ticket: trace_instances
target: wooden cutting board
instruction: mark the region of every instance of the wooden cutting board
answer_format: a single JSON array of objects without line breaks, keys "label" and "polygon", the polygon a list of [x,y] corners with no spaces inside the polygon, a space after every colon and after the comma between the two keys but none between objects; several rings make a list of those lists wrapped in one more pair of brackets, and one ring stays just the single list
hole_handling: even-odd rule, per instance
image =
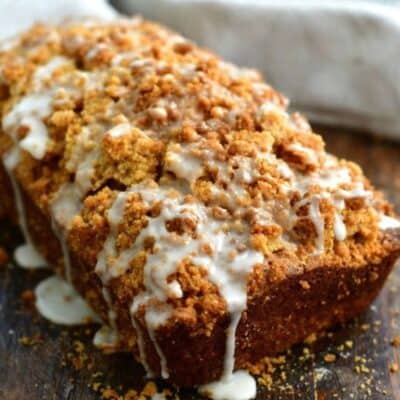
[{"label": "wooden cutting board", "polygon": [[[30,305],[30,291],[48,272],[26,272],[10,264],[0,268],[0,400],[30,400],[47,399],[65,400],[120,399],[136,399],[132,390],[141,391],[146,385],[143,369],[127,354],[103,355],[90,344],[95,327],[68,329],[53,325],[39,317]],[[343,327],[338,327],[317,342],[304,346],[297,346],[287,354],[285,363],[275,365],[270,387],[259,385],[258,400],[319,399],[400,399],[400,372],[396,372],[400,349],[390,344],[397,335],[400,343],[400,271],[394,271],[380,296],[367,313],[355,321]],[[326,139],[328,151],[359,163],[373,183],[396,205],[396,209],[400,214],[400,144],[387,142],[350,132],[322,128],[318,129]],[[11,249],[18,243],[18,233],[4,222],[0,220],[0,244]],[[180,391],[180,400],[193,400],[201,398],[192,391]],[[162,383],[158,382],[159,389],[163,388]],[[152,386],[148,385],[146,390],[151,391]]]}]

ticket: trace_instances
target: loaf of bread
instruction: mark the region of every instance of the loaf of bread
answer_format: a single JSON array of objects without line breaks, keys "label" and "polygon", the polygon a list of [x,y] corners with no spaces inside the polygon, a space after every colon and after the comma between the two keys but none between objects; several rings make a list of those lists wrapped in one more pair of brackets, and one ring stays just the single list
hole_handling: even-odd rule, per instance
[{"label": "loaf of bread", "polygon": [[38,26],[2,46],[0,57],[0,102],[2,121],[0,152],[3,161],[0,176],[0,209],[21,225],[27,242],[34,244],[50,265],[76,288],[117,336],[119,349],[132,351],[149,373],[183,386],[199,385],[219,379],[267,355],[275,355],[311,334],[353,317],[365,309],[376,296],[400,252],[400,224],[382,195],[372,187],[357,165],[326,153],[322,138],[313,133],[304,117],[287,112],[287,100],[263,81],[257,71],[237,68],[161,26],[134,18],[107,23],[87,21],[65,23],[62,27]]}]

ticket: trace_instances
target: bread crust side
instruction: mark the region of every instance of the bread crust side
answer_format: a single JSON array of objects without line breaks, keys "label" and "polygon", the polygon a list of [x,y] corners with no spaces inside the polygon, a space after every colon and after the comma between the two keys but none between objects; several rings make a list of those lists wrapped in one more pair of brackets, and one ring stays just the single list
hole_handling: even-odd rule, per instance
[{"label": "bread crust side", "polygon": [[[377,296],[400,253],[398,249],[388,255],[378,264],[368,264],[358,269],[320,266],[310,271],[286,279],[268,289],[268,282],[265,282],[265,293],[248,304],[247,310],[243,315],[237,332],[236,343],[236,369],[242,368],[247,364],[256,362],[265,356],[273,356],[284,351],[294,344],[302,342],[310,335],[351,319],[363,312]],[[184,386],[198,385],[208,381],[218,379],[222,372],[225,347],[225,331],[230,320],[224,319],[218,323],[210,337],[193,337],[191,332],[180,324],[171,329],[163,329],[157,334],[157,339],[169,361],[170,380]],[[153,368],[158,369],[159,361],[151,345],[151,341],[147,338],[147,349],[152,355],[150,362]],[[302,282],[307,281],[311,288],[304,288]]]}]

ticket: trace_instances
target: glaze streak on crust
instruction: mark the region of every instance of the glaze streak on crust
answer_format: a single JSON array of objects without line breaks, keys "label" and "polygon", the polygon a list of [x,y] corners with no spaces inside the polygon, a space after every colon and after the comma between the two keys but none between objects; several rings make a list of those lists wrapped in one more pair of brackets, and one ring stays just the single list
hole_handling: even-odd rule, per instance
[{"label": "glaze streak on crust", "polygon": [[[236,68],[163,27],[137,19],[106,24],[93,22],[66,25],[61,28],[35,27],[20,37],[15,47],[0,54],[2,130],[0,134],[0,152],[5,160],[15,148],[19,153],[18,163],[7,171],[19,181],[26,202],[27,221],[34,241],[47,259],[73,282],[104,320],[118,331],[121,347],[131,349],[150,371],[185,385],[205,383],[242,366],[264,355],[276,353],[301,340],[310,333],[355,315],[368,305],[383,282],[398,253],[399,240],[382,226],[398,227],[389,204],[376,192],[356,165],[325,153],[323,141],[300,115],[286,112],[287,100],[265,83],[256,71]],[[2,207],[12,210],[12,203],[5,193],[0,196]],[[9,185],[5,171],[0,171],[0,179]],[[62,259],[71,259],[71,269]]]}]

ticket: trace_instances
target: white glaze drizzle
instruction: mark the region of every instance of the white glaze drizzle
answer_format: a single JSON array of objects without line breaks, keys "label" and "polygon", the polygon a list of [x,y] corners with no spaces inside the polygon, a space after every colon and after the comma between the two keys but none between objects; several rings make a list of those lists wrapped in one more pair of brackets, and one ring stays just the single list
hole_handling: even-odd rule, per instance
[{"label": "white glaze drizzle", "polygon": [[[42,119],[50,115],[52,110],[51,105],[52,101],[52,97],[48,92],[42,93],[34,93],[24,97],[20,101],[16,103],[11,111],[3,117],[2,125],[4,130],[13,140],[15,144],[20,146],[38,160],[42,159],[45,155],[48,137],[47,128],[43,123]],[[20,126],[28,127],[29,131],[25,138],[17,144],[16,132]]]},{"label": "white glaze drizzle", "polygon": [[[323,191],[321,195],[303,200],[303,204],[308,204],[309,216],[315,227],[317,235],[316,240],[316,253],[321,254],[324,250],[325,221],[320,209],[320,202],[322,198],[330,200],[336,209],[333,229],[336,240],[341,241],[347,238],[347,229],[340,212],[345,208],[344,199],[359,197],[366,198],[371,197],[372,193],[366,190],[360,182],[354,185],[348,169],[333,165],[334,168],[329,168],[328,164],[333,162],[332,157],[323,155],[322,161],[326,163],[328,169],[320,169],[309,175],[303,175],[295,172],[289,168],[285,162],[277,159],[274,154],[260,152],[257,156],[265,159],[277,165],[277,170],[289,183],[280,186],[287,193],[299,191],[302,196],[308,195],[311,187],[315,185],[320,187]],[[235,211],[236,215],[240,215],[241,209],[237,207],[236,199],[244,198],[247,193],[243,190],[242,183],[249,184],[262,177],[254,168],[254,159],[242,158],[236,161],[240,168],[232,170],[230,166],[215,161],[212,154],[208,154],[204,151],[196,152],[196,146],[200,145],[196,143],[187,145],[175,144],[169,146],[166,156],[165,168],[175,174],[179,178],[187,181],[192,189],[197,179],[203,174],[205,163],[218,168],[217,183],[220,181],[225,183],[224,189],[212,188],[212,192],[217,200],[226,197],[234,200],[227,201]],[[233,352],[236,328],[240,318],[240,311],[235,314],[231,309],[231,325],[227,332],[227,341],[225,361],[224,376],[228,376],[232,371],[232,365],[234,361]],[[300,151],[307,156],[310,162],[315,164],[320,161],[316,152],[301,145],[293,144],[293,150]],[[352,184],[353,189],[349,190],[339,189],[343,184]],[[297,216],[289,213],[289,218],[293,218],[293,223],[297,220]],[[234,156],[227,162],[234,163]],[[335,198],[331,192],[335,192]],[[215,239],[209,242],[215,243]],[[197,154],[201,154],[201,159]]]},{"label": "white glaze drizzle", "polygon": [[149,378],[153,378],[155,375],[151,369],[147,361],[146,354],[145,345],[145,341],[142,330],[134,315],[131,312],[131,321],[136,333],[139,353],[139,357],[140,361],[144,368],[146,372],[146,376]]},{"label": "white glaze drizzle", "polygon": [[[103,249],[99,254],[96,270],[105,286],[110,279],[122,274],[128,267],[131,260],[140,247],[137,243],[141,245],[143,240],[148,236],[156,234],[157,230],[163,228],[158,226],[152,228],[151,232],[147,232],[148,227],[142,231],[136,241],[134,248],[123,252],[118,257],[116,253],[115,243],[118,227],[122,220],[126,201],[131,191],[119,193],[107,215],[110,229],[110,233],[105,242]],[[147,363],[144,347],[144,342],[143,335],[135,317],[135,314],[140,305],[148,300],[149,295],[146,293],[136,297],[131,309],[132,322],[137,333],[139,351],[142,364],[145,366],[148,375],[153,375]],[[163,319],[157,318],[156,314],[152,316],[146,314],[146,319],[149,335],[152,340],[159,355],[163,370],[163,376],[168,377],[165,357],[157,343],[154,332],[157,327],[157,323],[163,322],[168,316],[164,308]],[[161,285],[168,275],[168,267],[165,271],[159,270],[164,273],[159,277]],[[148,278],[146,283],[151,284],[151,278]],[[162,291],[158,290],[158,295],[163,296]],[[112,266],[108,260],[112,260]],[[134,191],[138,190],[135,187]]]},{"label": "white glaze drizzle", "polygon": [[40,255],[36,249],[32,244],[25,243],[15,248],[13,255],[15,260],[19,267],[29,270],[44,269],[48,268],[48,265],[45,259]]},{"label": "white glaze drizzle", "polygon": [[[117,318],[117,314],[114,309],[112,300],[110,292],[106,286],[102,287],[102,294],[105,301],[108,307],[108,321],[112,330],[114,331],[116,335],[118,335]],[[105,285],[104,283],[102,284]]]},{"label": "white glaze drizzle", "polygon": [[[202,160],[191,154],[192,146],[189,145],[183,146],[177,143],[175,144],[170,144],[165,157],[165,170],[175,173],[176,177],[182,179],[186,181],[192,186],[198,178],[202,175],[204,170]],[[184,164],[184,168],[182,167]]]},{"label": "white glaze drizzle", "polygon": [[79,196],[76,185],[68,183],[61,186],[53,199],[51,204],[52,228],[59,241],[63,257],[65,275],[67,282],[72,283],[72,273],[71,260],[66,237],[72,220],[75,215],[79,214],[82,206],[78,200]]},{"label": "white glaze drizzle", "polygon": [[26,126],[30,128],[30,132],[25,138],[20,141],[19,146],[24,150],[30,153],[34,158],[39,160],[43,158],[46,152],[46,150],[48,135],[47,129],[44,123],[40,120],[36,118],[28,117],[24,117],[21,121],[21,126]]},{"label": "white glaze drizzle", "polygon": [[126,52],[123,52],[118,54],[113,58],[111,62],[112,66],[118,66],[124,62],[125,61],[132,62],[133,59],[137,58],[137,52],[135,51],[130,51]]},{"label": "white glaze drizzle", "polygon": [[44,82],[52,78],[53,73],[62,67],[64,67],[72,62],[68,58],[61,56],[55,56],[46,64],[39,66],[36,70],[34,74],[34,83],[37,89],[40,90],[42,86],[42,82]]},{"label": "white glaze drizzle", "polygon": [[38,252],[33,245],[26,242],[26,243],[17,247],[14,252],[14,256],[15,260],[19,266],[25,269],[35,269],[48,268],[48,265],[45,259]]},{"label": "white glaze drizzle", "polygon": [[381,230],[396,229],[400,229],[400,222],[399,220],[392,217],[387,216],[382,214],[382,215],[379,216],[379,227]]},{"label": "white glaze drizzle", "polygon": [[[43,118],[48,117],[52,112],[52,104],[55,93],[60,86],[56,85],[50,89],[46,87],[47,81],[49,81],[55,71],[61,67],[72,63],[67,58],[56,56],[47,63],[37,68],[32,78],[32,93],[28,95],[23,96],[3,118],[2,123],[3,130],[13,139],[15,145],[19,146],[30,154],[37,160],[41,160],[46,153],[46,149],[48,142],[48,133],[46,125],[43,122]],[[29,129],[28,133],[22,140],[18,142],[16,135],[18,129],[23,126]]]},{"label": "white glaze drizzle", "polygon": [[254,399],[256,395],[256,381],[247,371],[239,370],[232,374],[229,378],[203,385],[199,387],[199,392],[209,397],[214,400],[247,400]]},{"label": "white glaze drizzle", "polygon": [[20,188],[14,174],[14,168],[18,165],[20,158],[20,151],[18,147],[14,146],[9,153],[6,153],[3,158],[3,163],[10,179],[13,191],[15,201],[15,205],[17,213],[18,223],[24,237],[25,243],[14,250],[14,258],[21,267],[28,269],[47,268],[47,263],[34,247],[32,239],[30,235],[26,218],[26,211],[24,205]]},{"label": "white glaze drizzle", "polygon": [[[366,190],[361,182],[353,183],[348,169],[338,166],[330,155],[319,154],[315,151],[297,143],[290,144],[291,149],[304,153],[311,163],[317,164],[321,155],[321,161],[325,164],[323,168],[306,175],[291,170],[286,163],[281,160],[277,159],[275,155],[269,152],[258,152],[255,158],[236,156],[232,157],[225,163],[221,163],[213,159],[213,154],[209,151],[198,151],[205,146],[200,142],[187,145],[176,144],[170,145],[167,151],[165,166],[166,170],[173,172],[177,177],[186,181],[193,188],[197,180],[203,173],[206,164],[212,168],[218,168],[217,184],[221,181],[223,189],[212,187],[212,194],[217,203],[224,199],[226,205],[238,215],[242,212],[237,202],[249,196],[242,184],[250,184],[259,179],[263,178],[262,174],[257,170],[255,160],[259,158],[275,165],[278,172],[287,182],[280,185],[281,190],[289,196],[294,192],[299,192],[303,199],[299,203],[294,205],[295,212],[300,206],[308,204],[309,216],[315,226],[317,235],[316,242],[316,253],[321,254],[324,250],[324,237],[325,223],[319,208],[319,203],[322,198],[329,200],[336,208],[333,230],[336,240],[341,241],[347,238],[347,229],[340,212],[345,208],[344,199],[360,197],[365,199],[372,197],[372,193]],[[320,195],[314,196],[316,200],[305,197],[313,186],[317,186],[323,190]],[[298,218],[295,213],[288,212],[289,220],[285,225],[290,227],[294,225]],[[353,188],[349,190],[339,189],[343,184],[351,184]],[[271,112],[281,111],[278,106],[273,105],[270,109]],[[261,210],[254,209],[257,214]],[[186,168],[181,168],[184,162]],[[273,223],[273,218],[268,222]]]},{"label": "white glaze drizzle", "polygon": [[[9,135],[15,145],[3,159],[4,164],[9,175],[13,189],[19,224],[24,236],[26,243],[16,249],[15,254],[16,261],[24,268],[33,268],[46,267],[47,263],[34,247],[33,242],[28,229],[26,218],[26,211],[23,203],[21,191],[15,177],[14,171],[20,161],[21,153],[21,149],[24,150],[37,160],[41,160],[45,156],[48,140],[48,133],[46,125],[43,123],[43,119],[51,114],[52,111],[53,91],[44,90],[43,81],[50,78],[53,72],[59,67],[66,62],[66,58],[57,57],[49,63],[38,68],[33,75],[33,87],[34,93],[22,97],[2,119],[2,127],[5,133]],[[18,140],[17,136],[17,132],[20,127],[28,128],[28,132],[22,140]]]},{"label": "white glaze drizzle", "polygon": [[125,200],[122,196],[118,196],[112,207],[108,211],[107,216],[110,232],[104,244],[103,248],[98,255],[95,271],[102,281],[103,287],[102,293],[108,307],[108,319],[111,327],[118,335],[118,330],[116,322],[116,314],[113,307],[111,296],[107,287],[108,281],[106,272],[107,268],[107,257],[114,257],[116,253],[115,246],[115,238],[118,232],[118,227],[122,218]]},{"label": "white glaze drizzle", "polygon": [[86,59],[89,60],[96,58],[101,51],[103,50],[107,50],[108,48],[107,44],[103,43],[98,43],[89,50],[86,55]]},{"label": "white glaze drizzle", "polygon": [[210,281],[216,284],[227,305],[231,320],[227,332],[223,377],[226,378],[233,374],[235,356],[235,346],[236,330],[240,320],[242,312],[247,308],[247,278],[255,265],[263,262],[264,256],[259,252],[254,250],[248,249],[241,253],[236,250],[240,244],[246,245],[247,238],[248,233],[244,234],[231,232],[232,231],[224,232],[221,223],[211,219],[207,219],[207,225],[200,224],[196,231],[209,243],[213,251],[213,256],[204,255],[193,257],[193,261],[199,265],[207,268]]},{"label": "white glaze drizzle", "polygon": [[343,241],[346,239],[347,235],[347,230],[346,226],[343,221],[343,220],[340,215],[336,212],[335,215],[334,226],[333,226],[335,238],[339,241]]},{"label": "white glaze drizzle", "polygon": [[316,241],[316,253],[322,253],[324,249],[324,238],[325,226],[324,219],[320,211],[320,200],[316,197],[310,201],[309,206],[309,216],[315,227],[317,236]]},{"label": "white glaze drizzle", "polygon": [[340,199],[334,199],[333,201],[334,207],[335,205],[336,210],[334,218],[334,223],[333,227],[334,233],[336,240],[340,241],[344,241],[346,239],[347,235],[347,228],[345,224],[342,216],[341,213],[345,208],[345,202],[343,198],[338,198]]},{"label": "white glaze drizzle", "polygon": [[[108,126],[95,124],[93,127],[89,126],[84,126],[74,145],[71,156],[66,163],[66,167],[68,171],[75,173],[75,181],[61,187],[53,203],[52,209],[54,230],[59,239],[64,256],[67,280],[71,280],[71,268],[70,257],[66,238],[68,233],[69,225],[75,215],[79,214],[82,207],[82,200],[92,185],[92,178],[95,172],[94,163],[101,153],[98,144],[104,134],[113,137],[118,137],[124,134],[128,134],[132,130],[132,126],[127,123],[122,123],[107,131]],[[113,307],[111,295],[103,280],[102,295],[108,307],[108,317],[110,328],[115,336],[119,337],[116,319],[117,315]],[[90,90],[96,89],[97,85],[93,87],[91,76],[88,72],[85,77],[86,87]],[[57,214],[65,220],[63,221],[57,218]],[[97,258],[101,264],[101,253]],[[93,145],[88,148],[87,143],[92,143]],[[56,198],[59,198],[59,205]],[[57,208],[61,211],[57,213]]]},{"label": "white glaze drizzle", "polygon": [[[43,118],[48,117],[52,111],[52,103],[55,94],[60,87],[57,82],[50,88],[46,87],[47,83],[52,84],[50,80],[53,73],[59,68],[72,63],[64,57],[55,57],[47,63],[37,68],[32,79],[33,93],[23,97],[17,102],[9,113],[3,117],[2,123],[3,129],[13,140],[14,146],[10,153],[14,155],[13,165],[10,165],[10,159],[4,161],[13,186],[19,218],[19,223],[24,234],[25,240],[28,243],[21,249],[17,249],[16,256],[19,262],[26,266],[31,265],[37,266],[41,265],[46,266],[45,262],[33,247],[27,226],[24,207],[21,197],[21,194],[13,172],[19,161],[21,149],[27,151],[34,158],[40,160],[45,156],[48,140],[48,132],[46,126],[43,122]],[[61,222],[57,224],[53,218],[53,229],[60,242],[64,257],[67,281],[71,281],[70,264],[68,249],[63,236],[63,230]],[[22,140],[18,141],[16,135],[17,130],[22,126],[29,129],[28,133]],[[62,90],[67,90],[67,85],[63,83],[64,89]],[[66,83],[70,77],[67,75]],[[68,90],[73,91],[70,87]]]},{"label": "white glaze drizzle", "polygon": [[[153,343],[160,360],[161,373],[162,379],[168,379],[169,375],[167,361],[162,349],[158,342],[156,335],[156,329],[161,326],[164,325],[172,314],[172,309],[169,305],[165,305],[157,308],[147,307],[145,315],[145,319],[147,330],[149,334],[150,338]],[[144,303],[139,301],[136,305],[134,300],[131,310],[132,315],[135,314],[139,306]],[[140,296],[136,297],[139,298]]]},{"label": "white glaze drizzle", "polygon": [[53,323],[65,325],[75,325],[87,323],[100,322],[99,318],[92,310],[85,301],[75,290],[71,285],[58,276],[54,275],[41,282],[35,289],[36,303],[36,307],[41,315]]},{"label": "white glaze drizzle", "polygon": [[[263,103],[259,108],[258,113],[258,117],[261,122],[264,117],[272,115],[276,115],[287,120],[288,120],[288,115],[284,107],[278,105],[270,101]],[[266,86],[262,83],[262,89],[264,90]]]},{"label": "white glaze drizzle", "polygon": [[[176,271],[179,262],[187,257],[191,258],[193,263],[207,269],[210,281],[216,284],[225,300],[231,317],[230,325],[227,330],[227,337],[224,367],[224,378],[231,376],[234,366],[235,341],[236,331],[241,315],[247,304],[247,277],[254,265],[263,261],[263,255],[253,250],[246,250],[239,254],[236,249],[247,241],[246,234],[225,231],[222,223],[210,217],[202,204],[182,204],[182,197],[175,192],[160,188],[148,188],[138,185],[125,192],[119,193],[108,213],[110,233],[100,254],[96,270],[105,282],[123,273],[131,261],[141,250],[146,237],[154,237],[155,249],[147,258],[144,268],[144,283],[147,290],[135,297],[131,309],[132,320],[135,321],[135,315],[141,306],[146,305],[145,320],[147,330],[160,359],[162,375],[166,379],[169,375],[165,357],[157,341],[155,332],[158,327],[165,324],[173,310],[165,304],[169,297],[182,297],[182,289],[177,281],[168,282],[168,277]],[[115,244],[118,226],[122,221],[125,204],[128,197],[133,192],[140,193],[142,200],[150,208],[155,202],[162,201],[162,209],[157,217],[149,219],[147,226],[141,231],[132,248],[116,253]],[[167,231],[166,222],[176,217],[192,219],[197,225],[196,231],[198,240],[186,235],[176,236]],[[143,350],[143,339],[138,324],[134,323],[137,332],[142,363],[146,357]],[[201,244],[211,244],[212,255],[202,254],[200,250]],[[156,300],[157,305],[153,305]]]},{"label": "white glaze drizzle", "polygon": [[132,125],[129,123],[123,123],[114,127],[107,132],[108,135],[114,138],[117,138],[125,135],[130,133],[132,130]]},{"label": "white glaze drizzle", "polygon": [[304,155],[310,164],[317,165],[318,163],[318,155],[316,151],[303,145],[299,143],[293,143],[288,146],[288,149],[290,149],[300,153]]},{"label": "white glaze drizzle", "polygon": [[[302,175],[298,174],[296,177],[296,185],[290,190],[299,192],[304,199],[295,204],[295,211],[308,203],[309,217],[314,225],[317,235],[315,244],[316,248],[316,254],[321,254],[324,250],[325,221],[323,216],[320,211],[320,203],[322,199],[328,200],[335,208],[333,228],[334,237],[338,241],[344,241],[347,237],[347,228],[341,214],[345,207],[345,199],[360,198],[367,200],[372,199],[373,195],[371,191],[366,190],[362,182],[353,182],[348,169],[339,167],[331,166],[332,160],[328,154],[325,160],[325,169],[319,170],[308,175]],[[321,193],[309,197],[305,197],[313,186],[317,186],[322,189]],[[299,217],[292,213],[292,225],[296,222]],[[351,185],[352,189],[343,189],[341,185]]]},{"label": "white glaze drizzle", "polygon": [[93,344],[97,347],[103,350],[112,351],[118,348],[119,341],[119,337],[118,333],[108,326],[103,325],[96,333],[93,339]]}]

